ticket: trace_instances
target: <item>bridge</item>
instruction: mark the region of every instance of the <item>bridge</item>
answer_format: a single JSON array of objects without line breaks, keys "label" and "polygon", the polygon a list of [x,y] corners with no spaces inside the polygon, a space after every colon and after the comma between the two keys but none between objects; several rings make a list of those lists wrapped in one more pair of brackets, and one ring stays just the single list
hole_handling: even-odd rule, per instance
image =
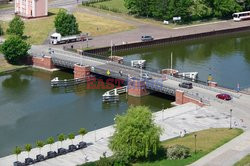
[{"label": "bridge", "polygon": [[[220,87],[215,87],[213,84],[211,85],[202,84],[193,82],[193,89],[183,89],[178,86],[181,82],[185,82],[186,80],[169,75],[162,74],[158,72],[149,71],[145,69],[141,69],[137,68],[124,64],[120,64],[116,62],[81,55],[77,53],[67,51],[54,47],[52,51],[48,48],[44,48],[34,47],[30,50],[30,54],[34,56],[34,59],[39,58],[44,62],[43,58],[48,58],[54,66],[57,66],[66,68],[75,69],[75,76],[77,72],[76,67],[81,68],[89,67],[89,73],[92,73],[122,80],[127,81],[131,78],[136,82],[137,87],[137,91],[128,89],[128,93],[131,93],[132,95],[139,96],[132,93],[139,93],[144,85],[147,91],[154,91],[162,93],[176,97],[176,103],[182,104],[188,102],[193,102],[200,105],[209,105],[211,101],[219,101],[215,96],[219,93],[226,93],[230,95],[234,98],[239,98],[241,93],[236,93],[232,90]],[[141,73],[148,73],[153,79],[143,79],[140,77]],[[33,59],[34,65],[41,65],[41,63],[35,63],[38,61]],[[86,73],[85,69],[82,71]],[[142,96],[145,94],[138,94]]]}]

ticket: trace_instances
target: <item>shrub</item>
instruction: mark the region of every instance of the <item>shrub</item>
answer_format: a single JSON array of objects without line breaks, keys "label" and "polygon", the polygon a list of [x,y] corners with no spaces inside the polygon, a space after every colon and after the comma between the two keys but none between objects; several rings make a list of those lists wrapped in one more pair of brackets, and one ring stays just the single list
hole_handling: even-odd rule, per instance
[{"label": "shrub", "polygon": [[184,159],[190,156],[190,149],[184,146],[180,145],[173,145],[175,146],[168,147],[167,150],[166,154],[168,159],[173,160],[180,159]]},{"label": "shrub", "polygon": [[96,163],[96,166],[112,166],[114,164],[114,160],[111,158],[104,157],[100,157],[100,161],[99,159]]},{"label": "shrub", "polygon": [[4,32],[2,26],[0,24],[0,36],[4,35]]}]

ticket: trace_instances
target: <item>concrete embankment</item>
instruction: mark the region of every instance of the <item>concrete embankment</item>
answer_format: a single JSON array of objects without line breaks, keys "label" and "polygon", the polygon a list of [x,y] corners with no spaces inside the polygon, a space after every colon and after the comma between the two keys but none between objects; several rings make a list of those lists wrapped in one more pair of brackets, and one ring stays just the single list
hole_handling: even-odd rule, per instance
[{"label": "concrete embankment", "polygon": [[[224,112],[213,107],[200,107],[191,103],[178,106],[168,109],[154,113],[155,123],[163,129],[163,133],[160,138],[161,141],[176,137],[178,137],[184,130],[188,133],[210,128],[224,128],[228,127],[229,121],[228,115]],[[114,130],[113,126],[109,126],[87,133],[83,138],[89,145],[87,148],[70,153],[51,159],[45,161],[35,165],[50,166],[74,166],[78,164],[81,164],[87,161],[93,161],[98,160],[100,156],[102,156],[105,151],[108,156],[112,156],[112,151],[108,147],[109,138],[113,135]],[[16,155],[12,155],[0,158],[0,165],[11,166],[16,159]],[[71,143],[70,139],[63,142],[64,143],[57,142],[52,145],[52,150],[56,150],[57,148],[62,146],[66,149]],[[39,153],[39,148],[34,148],[30,153],[30,157],[33,158]],[[50,146],[46,144],[46,146],[42,148],[41,152],[44,156],[50,150]],[[22,152],[19,156],[19,160],[23,162],[26,157],[27,159],[27,152]],[[76,144],[82,140],[82,136],[77,136],[73,141],[74,144]],[[238,121],[237,119],[233,119],[234,121]]]}]

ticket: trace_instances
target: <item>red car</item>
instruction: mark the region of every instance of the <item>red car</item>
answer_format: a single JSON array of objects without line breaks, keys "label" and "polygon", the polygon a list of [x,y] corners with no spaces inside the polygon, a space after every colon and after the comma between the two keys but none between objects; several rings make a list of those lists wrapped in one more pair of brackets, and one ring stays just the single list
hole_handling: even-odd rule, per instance
[{"label": "red car", "polygon": [[224,100],[231,100],[232,99],[230,95],[226,94],[219,94],[215,96],[218,98]]}]

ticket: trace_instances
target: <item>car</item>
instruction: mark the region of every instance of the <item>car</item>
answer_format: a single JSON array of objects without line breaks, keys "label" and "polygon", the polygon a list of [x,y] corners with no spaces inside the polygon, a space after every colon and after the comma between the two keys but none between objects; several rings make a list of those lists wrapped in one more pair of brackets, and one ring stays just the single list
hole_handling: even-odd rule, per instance
[{"label": "car", "polygon": [[43,155],[39,154],[40,155],[36,155],[35,163],[36,162],[40,162],[45,160],[45,157]]},{"label": "car", "polygon": [[34,160],[31,158],[25,158],[25,165],[30,165],[34,163]]},{"label": "car", "polygon": [[59,148],[58,151],[57,155],[58,153],[58,155],[62,155],[67,153],[67,150],[63,148]]},{"label": "car", "polygon": [[153,41],[155,39],[151,36],[144,35],[146,36],[141,36],[141,41],[145,42],[148,41]]},{"label": "car", "polygon": [[192,89],[193,88],[192,83],[187,82],[183,82],[179,84],[179,88],[180,87],[188,89]]},{"label": "car", "polygon": [[53,158],[57,156],[57,153],[54,151],[51,151],[47,152],[47,157],[45,158],[51,159],[49,158]]},{"label": "car", "polygon": [[77,145],[77,149],[82,149],[87,147],[87,143],[82,141],[78,143],[80,144]]},{"label": "car", "polygon": [[69,145],[68,151],[71,152],[73,152],[77,150],[77,147],[74,145]]},{"label": "car", "polygon": [[24,164],[19,161],[15,161],[13,164],[13,166],[21,166],[26,165]]},{"label": "car", "polygon": [[227,100],[228,101],[232,99],[230,95],[226,94],[218,94],[217,93],[216,98],[223,100]]},{"label": "car", "polygon": [[143,73],[141,74],[140,75],[141,78],[149,80],[153,78],[151,77],[146,73]]}]

